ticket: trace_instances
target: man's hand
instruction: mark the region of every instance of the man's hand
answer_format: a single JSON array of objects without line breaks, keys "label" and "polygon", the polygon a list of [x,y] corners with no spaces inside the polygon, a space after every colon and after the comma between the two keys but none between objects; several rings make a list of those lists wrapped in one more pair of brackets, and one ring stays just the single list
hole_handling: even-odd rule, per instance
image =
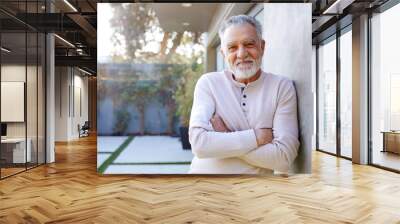
[{"label": "man's hand", "polygon": [[[257,141],[257,145],[259,146],[267,144],[272,142],[273,136],[272,129],[270,128],[263,128],[259,129],[254,129]],[[212,125],[214,130],[217,132],[231,132],[226,126],[222,119],[219,115],[215,114],[211,119],[210,121]]]},{"label": "man's hand", "polygon": [[210,121],[212,125],[214,130],[217,132],[231,132],[226,126],[222,119],[219,115],[215,114],[211,119]]},{"label": "man's hand", "polygon": [[273,136],[272,129],[268,128],[263,128],[259,129],[254,129],[257,141],[257,145],[259,146],[267,144],[272,142]]}]

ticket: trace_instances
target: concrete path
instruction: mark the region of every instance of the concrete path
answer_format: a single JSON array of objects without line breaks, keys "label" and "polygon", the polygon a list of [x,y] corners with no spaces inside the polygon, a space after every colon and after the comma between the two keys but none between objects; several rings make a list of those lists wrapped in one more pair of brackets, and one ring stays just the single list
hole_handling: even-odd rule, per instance
[{"label": "concrete path", "polygon": [[[136,136],[133,140],[109,166],[104,173],[107,174],[186,174],[189,170],[193,155],[191,150],[183,150],[179,138],[167,136]],[[128,137],[112,137],[98,136],[98,154],[97,158],[98,164],[98,168]]]},{"label": "concrete path", "polygon": [[146,162],[150,163],[169,162],[191,162],[193,155],[191,150],[183,150],[179,138],[175,137],[163,136],[136,136],[133,140],[114,162],[115,163],[141,163]]},{"label": "concrete path", "polygon": [[98,167],[117,149],[128,137],[126,136],[98,136],[97,139],[97,167]]}]

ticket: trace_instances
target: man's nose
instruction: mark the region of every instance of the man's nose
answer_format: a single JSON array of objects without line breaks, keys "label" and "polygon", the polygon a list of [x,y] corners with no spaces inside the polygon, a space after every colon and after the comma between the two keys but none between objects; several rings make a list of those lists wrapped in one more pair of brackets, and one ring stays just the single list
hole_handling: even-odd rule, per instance
[{"label": "man's nose", "polygon": [[247,56],[247,51],[245,47],[243,46],[239,46],[238,50],[237,57],[241,59],[245,59]]}]

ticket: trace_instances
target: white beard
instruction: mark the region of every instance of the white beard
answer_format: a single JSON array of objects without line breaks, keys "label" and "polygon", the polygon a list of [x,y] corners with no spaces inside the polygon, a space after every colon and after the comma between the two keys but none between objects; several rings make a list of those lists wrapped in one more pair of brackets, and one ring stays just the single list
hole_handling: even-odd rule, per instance
[{"label": "white beard", "polygon": [[253,62],[250,68],[239,68],[239,66],[234,65],[238,63],[237,62],[236,60],[233,64],[231,64],[226,59],[226,63],[231,71],[237,79],[247,79],[255,75],[256,73],[259,69],[261,65],[261,58],[260,58],[256,60],[250,59],[245,59],[245,61],[249,61],[251,60]]}]

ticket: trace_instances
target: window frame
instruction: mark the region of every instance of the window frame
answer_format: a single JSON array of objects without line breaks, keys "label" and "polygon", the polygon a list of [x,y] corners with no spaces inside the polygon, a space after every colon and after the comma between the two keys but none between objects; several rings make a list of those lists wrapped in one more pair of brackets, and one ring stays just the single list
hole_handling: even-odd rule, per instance
[{"label": "window frame", "polygon": [[[340,62],[341,58],[340,51],[340,40],[341,36],[347,33],[352,31],[352,23],[349,23],[344,27],[338,30],[331,35],[320,41],[316,44],[316,52],[315,56],[316,64],[316,121],[316,151],[322,152],[327,154],[346,159],[351,161],[352,158],[342,155],[341,150],[341,120],[340,116],[341,110],[340,106],[341,100],[340,94],[341,92],[340,88],[341,82],[341,71]],[[319,49],[320,45],[328,43],[332,41],[336,41],[336,102],[336,153],[329,152],[319,147],[319,137],[320,133],[319,126],[319,110],[320,112],[319,103],[320,80],[319,73]]]}]

